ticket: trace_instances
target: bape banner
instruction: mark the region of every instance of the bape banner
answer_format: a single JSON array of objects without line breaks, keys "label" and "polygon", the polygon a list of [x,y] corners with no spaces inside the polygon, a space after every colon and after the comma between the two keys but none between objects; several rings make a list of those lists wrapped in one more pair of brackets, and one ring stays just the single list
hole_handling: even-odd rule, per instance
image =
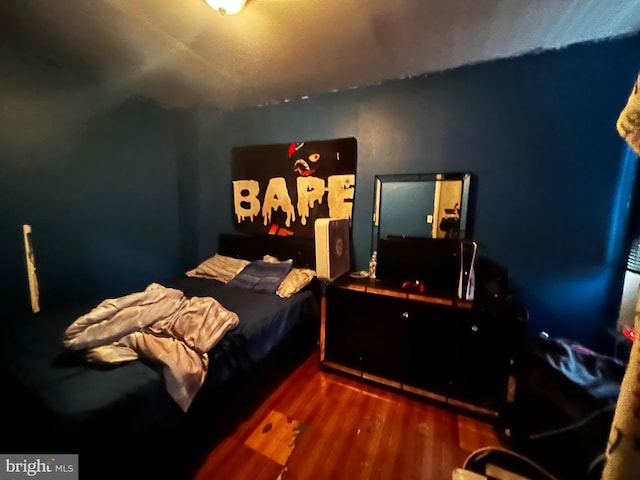
[{"label": "bape banner", "polygon": [[285,236],[313,237],[315,219],[326,217],[352,217],[357,159],[357,143],[355,138],[340,139],[254,146],[237,147],[232,150],[232,179],[233,211],[236,229],[247,234],[265,234]]}]

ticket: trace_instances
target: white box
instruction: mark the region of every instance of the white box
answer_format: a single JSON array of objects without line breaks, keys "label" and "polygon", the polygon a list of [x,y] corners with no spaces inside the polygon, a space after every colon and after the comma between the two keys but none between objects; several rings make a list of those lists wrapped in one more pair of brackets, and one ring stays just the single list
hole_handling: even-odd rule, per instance
[{"label": "white box", "polygon": [[318,279],[332,281],[350,270],[350,218],[320,218],[315,221],[314,227],[316,266],[316,271]]}]

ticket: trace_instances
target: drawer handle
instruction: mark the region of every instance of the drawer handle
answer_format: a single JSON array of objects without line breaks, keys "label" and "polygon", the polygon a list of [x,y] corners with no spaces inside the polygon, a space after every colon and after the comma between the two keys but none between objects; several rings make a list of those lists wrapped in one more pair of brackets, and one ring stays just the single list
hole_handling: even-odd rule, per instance
[{"label": "drawer handle", "polygon": [[409,312],[406,311],[402,313],[402,317],[405,318],[409,318],[410,316]]}]

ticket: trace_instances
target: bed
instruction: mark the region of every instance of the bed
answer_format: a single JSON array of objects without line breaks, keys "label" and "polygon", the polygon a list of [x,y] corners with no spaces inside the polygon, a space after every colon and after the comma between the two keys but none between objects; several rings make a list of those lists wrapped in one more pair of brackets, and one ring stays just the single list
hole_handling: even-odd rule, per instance
[{"label": "bed", "polygon": [[[161,364],[144,358],[116,364],[86,362],[82,351],[69,350],[62,341],[70,324],[96,306],[95,302],[80,303],[22,318],[9,318],[3,325],[4,334],[0,339],[0,377],[5,395],[2,411],[4,421],[25,426],[2,436],[0,451],[7,453],[80,453],[80,471],[91,472],[91,479],[98,475],[123,477],[122,467],[128,455],[136,459],[136,464],[147,474],[157,465],[166,475],[169,458],[175,459],[171,466],[187,473],[199,460],[195,452],[206,451],[238,412],[238,405],[247,405],[245,399],[267,388],[269,373],[291,367],[315,347],[317,340],[319,308],[317,281],[313,280],[284,297],[236,282],[241,276],[234,274],[223,281],[201,276],[181,276],[163,286],[183,292],[185,297],[210,297],[238,316],[238,324],[227,331],[208,352],[208,366],[204,380],[188,409],[181,408],[167,391]],[[217,256],[242,260],[248,265],[262,264],[266,254],[276,264],[289,260],[290,270],[312,271],[314,264],[314,246],[312,240],[277,237],[259,237],[231,234],[220,234]],[[132,478],[140,476],[140,472],[129,471]]]}]

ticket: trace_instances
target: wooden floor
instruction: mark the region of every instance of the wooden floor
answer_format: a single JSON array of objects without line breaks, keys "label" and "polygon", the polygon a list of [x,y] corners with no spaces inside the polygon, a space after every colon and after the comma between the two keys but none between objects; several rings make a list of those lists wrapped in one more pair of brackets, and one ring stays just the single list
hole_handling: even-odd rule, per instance
[{"label": "wooden floor", "polygon": [[[453,468],[460,467],[470,452],[482,447],[501,445],[490,425],[478,420],[402,394],[319,369],[318,356],[315,352],[281,384],[233,434],[226,438],[210,453],[197,473],[196,480],[220,479],[235,480],[255,480],[394,479],[450,480]],[[272,430],[274,419],[287,418],[279,423],[290,426],[280,434]],[[264,433],[266,439],[260,449],[260,437]]]}]

